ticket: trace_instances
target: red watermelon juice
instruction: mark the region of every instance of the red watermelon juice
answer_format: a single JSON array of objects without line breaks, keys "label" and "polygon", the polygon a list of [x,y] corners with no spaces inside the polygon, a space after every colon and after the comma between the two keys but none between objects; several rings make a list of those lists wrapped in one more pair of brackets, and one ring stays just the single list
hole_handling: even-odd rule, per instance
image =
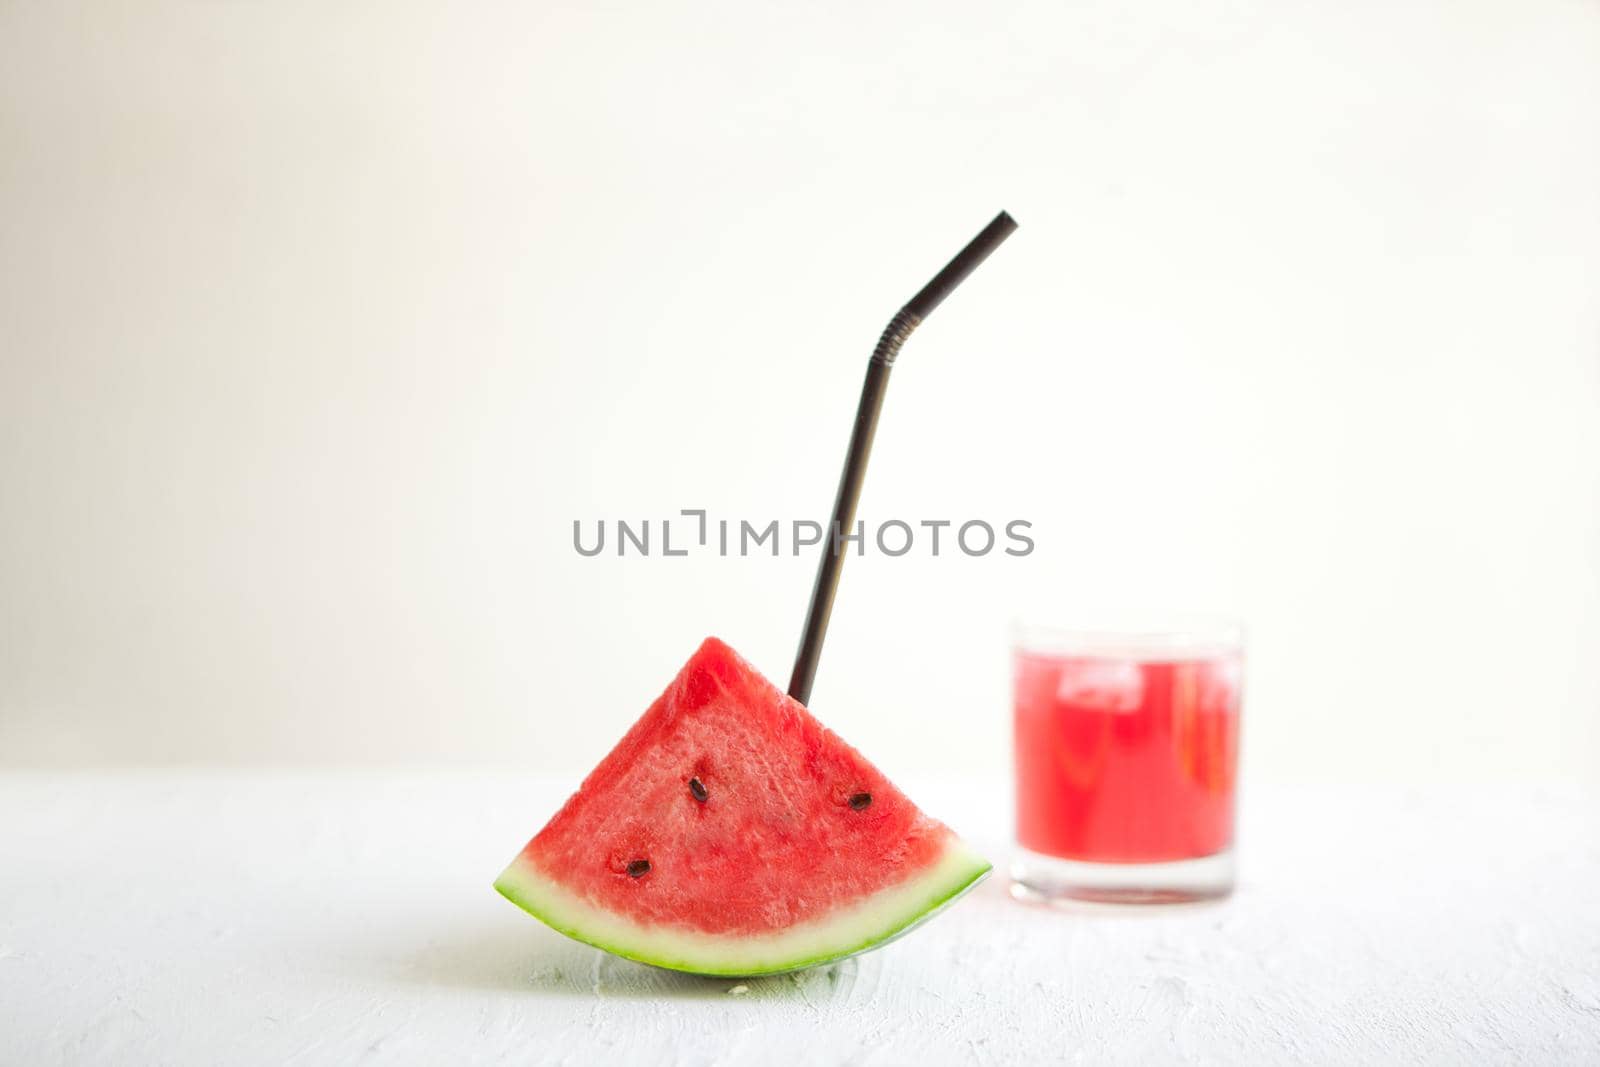
[{"label": "red watermelon juice", "polygon": [[[1017,840],[1029,854],[1084,864],[1119,865],[1176,864],[1229,854],[1233,841],[1240,700],[1240,656],[1236,647],[1190,650],[1037,650],[1023,647],[1014,654],[1014,722]],[[1225,893],[1232,881],[1231,855],[1225,872],[1207,874],[1209,888]],[[1203,886],[1174,885],[1172,898],[1217,895]],[[1106,892],[1107,899],[1123,899],[1118,892]],[[1209,885],[1225,875],[1226,886]]]}]

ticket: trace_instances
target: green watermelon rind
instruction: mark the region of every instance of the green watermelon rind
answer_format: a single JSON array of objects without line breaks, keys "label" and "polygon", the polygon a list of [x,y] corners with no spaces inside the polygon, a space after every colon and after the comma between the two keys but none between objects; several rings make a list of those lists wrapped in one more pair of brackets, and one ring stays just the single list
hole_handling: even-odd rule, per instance
[{"label": "green watermelon rind", "polygon": [[706,934],[687,928],[659,926],[649,928],[581,899],[538,870],[526,856],[519,856],[496,881],[493,888],[513,903],[560,934],[621,957],[660,968],[713,977],[752,977],[785,973],[825,964],[883,946],[934,916],[981,882],[993,868],[954,837],[939,860],[924,871],[878,892],[838,913],[769,935],[741,936]]}]

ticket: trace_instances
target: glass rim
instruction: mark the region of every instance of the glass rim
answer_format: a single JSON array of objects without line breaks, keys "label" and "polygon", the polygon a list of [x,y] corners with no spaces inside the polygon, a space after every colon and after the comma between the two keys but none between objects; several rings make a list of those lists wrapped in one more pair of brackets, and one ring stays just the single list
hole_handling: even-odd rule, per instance
[{"label": "glass rim", "polygon": [[1111,620],[1093,619],[1082,622],[1045,623],[1014,617],[1010,629],[1013,653],[1144,660],[1155,659],[1194,659],[1243,654],[1246,627],[1238,619],[1213,615],[1180,615]]}]

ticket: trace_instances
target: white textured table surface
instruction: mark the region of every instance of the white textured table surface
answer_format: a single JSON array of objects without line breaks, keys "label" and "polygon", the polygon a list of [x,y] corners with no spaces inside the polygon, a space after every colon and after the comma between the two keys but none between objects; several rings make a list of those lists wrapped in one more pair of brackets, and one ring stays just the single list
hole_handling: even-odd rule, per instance
[{"label": "white textured table surface", "polygon": [[[1262,790],[1245,796],[1242,889],[1227,903],[1176,909],[1050,911],[1012,903],[999,876],[924,929],[879,952],[806,974],[743,982],[689,978],[621,961],[553,934],[493,894],[488,882],[564,795],[564,784],[483,775],[148,772],[110,775],[0,774],[0,1061],[9,1064],[619,1063],[1385,1062],[1600,1063],[1600,795],[1554,791]],[[924,788],[911,794],[1001,859],[1006,835],[1006,802],[992,787]]]}]

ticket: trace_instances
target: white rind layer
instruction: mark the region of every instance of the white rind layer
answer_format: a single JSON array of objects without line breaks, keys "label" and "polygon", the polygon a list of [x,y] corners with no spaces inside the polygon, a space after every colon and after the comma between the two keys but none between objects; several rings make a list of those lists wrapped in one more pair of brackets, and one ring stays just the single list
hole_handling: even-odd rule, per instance
[{"label": "white rind layer", "polygon": [[554,929],[570,937],[624,957],[668,969],[718,976],[752,976],[797,970],[873,949],[899,936],[941,910],[979,882],[990,871],[990,865],[953,836],[939,860],[924,872],[823,917],[770,933],[743,936],[706,933],[685,927],[641,924],[576,895],[542,873],[526,856],[519,855],[494,884],[500,893]]}]

